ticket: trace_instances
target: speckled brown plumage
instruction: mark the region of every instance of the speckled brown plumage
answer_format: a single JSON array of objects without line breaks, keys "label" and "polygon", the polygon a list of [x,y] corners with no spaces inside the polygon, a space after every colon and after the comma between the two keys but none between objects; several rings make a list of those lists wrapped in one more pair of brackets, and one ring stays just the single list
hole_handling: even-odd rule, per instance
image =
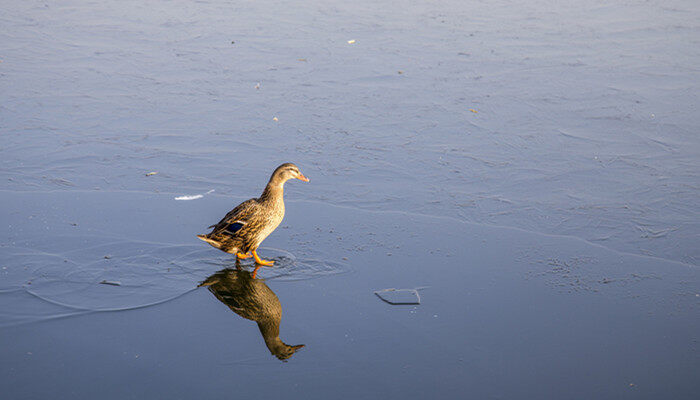
[{"label": "speckled brown plumage", "polygon": [[304,345],[291,346],[284,343],[279,337],[279,330],[282,313],[282,308],[279,299],[271,289],[260,279],[254,279],[250,272],[240,269],[224,269],[207,278],[200,286],[207,286],[211,293],[234,312],[244,318],[257,322],[261,334],[270,352],[282,361],[289,358]]},{"label": "speckled brown plumage", "polygon": [[295,178],[308,182],[307,178],[300,172],[297,166],[291,163],[286,163],[279,166],[273,173],[260,198],[249,199],[237,206],[227,214],[219,223],[212,225],[213,229],[209,234],[197,236],[213,246],[225,252],[244,255],[251,251],[256,258],[256,262],[266,262],[258,258],[255,252],[263,240],[276,229],[283,219],[285,211],[283,195],[284,185],[287,180]]}]

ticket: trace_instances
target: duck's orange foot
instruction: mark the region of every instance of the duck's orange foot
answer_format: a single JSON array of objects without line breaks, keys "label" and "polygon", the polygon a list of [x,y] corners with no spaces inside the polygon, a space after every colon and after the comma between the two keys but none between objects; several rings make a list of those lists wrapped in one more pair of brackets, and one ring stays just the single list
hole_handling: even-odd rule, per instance
[{"label": "duck's orange foot", "polygon": [[240,259],[246,259],[251,257],[251,255],[250,254],[236,253],[236,256]]},{"label": "duck's orange foot", "polygon": [[274,263],[274,261],[268,261],[260,258],[255,250],[254,251],[253,249],[252,254],[255,259],[256,263],[265,266],[272,266]]}]

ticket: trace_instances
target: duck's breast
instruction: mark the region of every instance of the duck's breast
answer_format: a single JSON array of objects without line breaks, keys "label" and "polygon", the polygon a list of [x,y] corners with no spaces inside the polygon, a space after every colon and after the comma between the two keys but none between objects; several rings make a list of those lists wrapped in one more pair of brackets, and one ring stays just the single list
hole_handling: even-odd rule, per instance
[{"label": "duck's breast", "polygon": [[258,247],[260,243],[276,229],[282,221],[284,217],[284,205],[280,208],[275,208],[268,216],[266,221],[261,228],[259,232],[256,236],[256,242],[254,247]]}]

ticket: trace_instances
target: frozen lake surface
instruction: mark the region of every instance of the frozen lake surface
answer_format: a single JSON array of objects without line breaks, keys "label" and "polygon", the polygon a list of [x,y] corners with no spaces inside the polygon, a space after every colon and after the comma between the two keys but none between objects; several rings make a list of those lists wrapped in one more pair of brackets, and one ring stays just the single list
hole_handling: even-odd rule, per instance
[{"label": "frozen lake surface", "polygon": [[[0,183],[3,229],[0,239],[0,360],[0,382],[14,398],[211,398],[223,391],[256,397],[327,398],[693,398],[697,391],[700,288],[700,3],[695,1],[551,2],[474,1],[240,2],[175,0],[146,2],[0,1]],[[284,343],[306,345],[282,364],[269,353],[263,329],[198,285],[221,269],[235,269],[232,259],[194,238],[239,201],[258,195],[274,167],[287,160],[297,163],[312,182],[287,184],[287,218],[260,250],[279,263],[259,273],[284,310],[278,329]],[[390,306],[374,296],[375,290],[421,288],[421,305]]]}]

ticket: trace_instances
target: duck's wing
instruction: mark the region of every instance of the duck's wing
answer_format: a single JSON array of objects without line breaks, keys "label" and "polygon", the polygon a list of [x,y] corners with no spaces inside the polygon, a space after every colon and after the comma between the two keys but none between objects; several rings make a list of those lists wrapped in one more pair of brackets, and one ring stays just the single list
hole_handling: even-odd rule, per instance
[{"label": "duck's wing", "polygon": [[250,199],[240,204],[232,210],[218,223],[214,227],[212,234],[235,234],[249,222],[253,216],[260,212],[261,205],[259,203],[256,199]]}]

